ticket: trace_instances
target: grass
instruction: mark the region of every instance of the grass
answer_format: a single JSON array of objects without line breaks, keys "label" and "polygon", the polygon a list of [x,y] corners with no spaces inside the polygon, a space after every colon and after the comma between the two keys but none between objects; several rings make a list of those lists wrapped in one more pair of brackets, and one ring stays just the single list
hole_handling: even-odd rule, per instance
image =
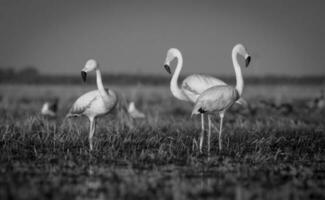
[{"label": "grass", "polygon": [[[88,150],[88,122],[86,118],[70,120],[63,120],[63,116],[74,99],[90,87],[30,86],[23,87],[6,85],[0,87],[1,94],[0,141],[0,199],[217,199],[325,199],[325,141],[324,124],[325,110],[308,109],[305,105],[306,98],[317,94],[318,88],[286,86],[286,87],[259,86],[247,89],[245,97],[252,106],[251,108],[235,106],[226,114],[223,135],[223,151],[218,150],[217,132],[213,128],[211,157],[198,154],[197,140],[200,129],[200,118],[190,118],[191,106],[174,99],[166,87],[112,87],[120,93],[121,104],[115,112],[99,120],[94,138],[95,149],[91,154]],[[55,120],[49,120],[39,116],[38,112],[45,96],[60,96],[60,116]],[[139,108],[147,114],[147,118],[143,120],[131,120],[122,108],[126,103],[126,98],[135,100]],[[258,105],[261,99],[272,101],[279,100],[289,102],[294,106],[294,112],[285,114],[280,111]],[[218,118],[214,118],[214,124],[218,127]],[[264,90],[273,91],[269,93]]]}]

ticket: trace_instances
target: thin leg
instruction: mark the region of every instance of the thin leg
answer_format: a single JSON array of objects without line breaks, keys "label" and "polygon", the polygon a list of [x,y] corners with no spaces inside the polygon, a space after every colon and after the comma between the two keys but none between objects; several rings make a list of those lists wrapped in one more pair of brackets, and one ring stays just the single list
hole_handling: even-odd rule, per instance
[{"label": "thin leg", "polygon": [[222,150],[222,129],[223,123],[224,113],[220,113],[220,123],[219,138],[219,150]]},{"label": "thin leg", "polygon": [[96,126],[95,121],[95,119],[93,118],[88,119],[90,120],[90,125],[89,140],[89,146],[91,152],[93,149],[93,137],[95,130]]},{"label": "thin leg", "polygon": [[202,149],[204,137],[204,116],[205,115],[201,114],[201,130],[200,141],[199,145],[200,151],[200,153],[202,153]]},{"label": "thin leg", "polygon": [[209,128],[208,133],[208,152],[210,155],[210,149],[211,135],[211,117],[212,116],[208,115],[208,127],[209,125],[208,130]]}]

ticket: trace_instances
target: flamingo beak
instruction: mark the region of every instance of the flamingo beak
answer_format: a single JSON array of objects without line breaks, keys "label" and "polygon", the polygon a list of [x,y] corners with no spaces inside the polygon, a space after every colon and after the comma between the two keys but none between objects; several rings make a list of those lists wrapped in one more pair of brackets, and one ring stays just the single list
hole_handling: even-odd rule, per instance
[{"label": "flamingo beak", "polygon": [[245,60],[245,66],[248,67],[251,61],[251,56],[247,56]]},{"label": "flamingo beak", "polygon": [[81,71],[81,75],[83,82],[86,82],[87,77],[87,73],[83,71]]},{"label": "flamingo beak", "polygon": [[166,71],[170,74],[171,74],[171,70],[169,65],[165,64],[164,67]]}]

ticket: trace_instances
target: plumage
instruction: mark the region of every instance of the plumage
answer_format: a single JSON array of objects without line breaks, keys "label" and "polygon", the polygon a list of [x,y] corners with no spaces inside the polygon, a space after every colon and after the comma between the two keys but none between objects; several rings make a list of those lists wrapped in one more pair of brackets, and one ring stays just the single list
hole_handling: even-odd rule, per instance
[{"label": "plumage", "polygon": [[325,106],[325,98],[321,98],[323,99],[319,99],[317,102],[317,108],[319,109],[323,109]]},{"label": "plumage", "polygon": [[320,109],[320,110],[324,108],[325,106],[325,92],[322,90],[321,90],[319,95],[308,102],[307,101],[307,106],[311,109]]},{"label": "plumage", "polygon": [[56,116],[56,112],[54,112],[54,111],[50,109],[50,104],[49,102],[45,102],[42,107],[41,112],[42,115],[45,116],[54,117]]},{"label": "plumage", "polygon": [[58,108],[58,98],[54,98],[56,99],[50,101],[46,101],[43,105],[41,109],[41,115],[48,117],[56,117]]},{"label": "plumage", "polygon": [[77,117],[82,115],[87,116],[90,122],[90,126],[89,139],[90,150],[93,150],[93,145],[92,138],[95,131],[96,125],[96,118],[100,116],[104,115],[108,113],[116,106],[117,102],[117,97],[116,93],[112,90],[104,89],[101,77],[99,66],[95,60],[88,60],[81,74],[84,81],[86,80],[86,73],[92,71],[96,71],[97,90],[93,90],[84,94],[77,99],[73,104],[66,117]]},{"label": "plumage", "polygon": [[189,76],[183,80],[181,88],[182,88],[182,90],[185,94],[190,100],[190,101],[194,103],[197,99],[200,94],[207,89],[218,85],[226,85],[226,83],[214,77],[207,75],[195,74]]},{"label": "plumage", "polygon": [[145,114],[141,112],[135,107],[135,103],[134,102],[130,102],[129,106],[128,107],[128,112],[131,117],[135,119],[140,118],[145,118]]},{"label": "plumage", "polygon": [[[209,126],[208,141],[208,152],[210,152],[211,123],[211,115],[215,113],[219,114],[220,118],[219,143],[219,149],[222,150],[222,127],[224,115],[228,108],[230,107],[241,98],[244,86],[244,83],[242,75],[240,66],[237,60],[237,56],[238,54],[244,57],[246,61],[246,67],[247,67],[251,59],[246,50],[244,46],[240,44],[238,44],[233,48],[232,55],[233,64],[236,76],[236,86],[224,85],[218,86],[214,86],[206,90],[199,95],[193,109],[192,114],[193,115],[205,113],[209,114],[208,115]],[[244,103],[244,101],[240,101],[238,102]]]},{"label": "plumage", "polygon": [[71,109],[69,111],[68,116],[73,115],[77,115],[75,116],[82,115],[86,110],[86,109],[90,108],[90,107],[92,103],[98,96],[98,90],[94,90],[89,92],[88,92],[79,97],[73,104],[71,107]]},{"label": "plumage", "polygon": [[[115,99],[117,99],[115,92],[106,88],[105,90],[109,95],[111,99],[108,104],[104,102],[98,90],[93,90],[86,93],[79,97],[73,104],[68,114],[68,115],[75,116],[83,115],[92,116],[99,116],[103,115],[107,113],[107,109],[110,109],[110,107],[114,107],[117,102]],[[113,104],[115,105],[110,105]]]},{"label": "plumage", "polygon": [[[191,114],[199,114],[203,112],[204,113],[211,114],[214,112],[220,112],[224,110],[226,110],[231,106],[239,99],[239,95],[237,91],[234,87],[226,85],[222,86],[215,86],[206,90],[198,97],[197,102],[194,107],[193,112],[195,112]],[[201,112],[199,111],[201,108]]]}]

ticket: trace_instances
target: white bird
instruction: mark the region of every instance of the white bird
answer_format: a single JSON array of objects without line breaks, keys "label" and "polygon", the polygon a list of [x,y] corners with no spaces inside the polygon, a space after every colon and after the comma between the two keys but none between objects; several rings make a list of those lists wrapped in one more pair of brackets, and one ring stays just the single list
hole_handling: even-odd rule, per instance
[{"label": "white bird", "polygon": [[[195,74],[189,76],[184,79],[182,83],[181,88],[179,88],[178,83],[178,78],[181,70],[183,66],[183,58],[181,53],[179,49],[174,48],[170,48],[167,53],[164,66],[167,72],[171,75],[170,64],[176,57],[178,62],[170,83],[170,89],[174,97],[178,98],[177,99],[190,102],[195,103],[200,94],[204,91],[214,86],[221,85],[227,85],[225,82],[212,76],[207,75]],[[204,136],[204,116],[205,115],[201,114],[201,128],[200,141],[199,146],[200,152],[202,152],[202,148]],[[238,99],[237,102],[241,104],[245,103],[245,99]]]},{"label": "white bird", "polygon": [[48,117],[56,117],[58,108],[58,98],[56,98],[52,101],[46,101],[43,105],[41,111],[41,115]]},{"label": "white bird", "polygon": [[307,103],[307,106],[311,109],[321,109],[325,107],[325,97],[324,93],[325,94],[323,90],[321,90],[319,95],[315,98],[311,100]]},{"label": "white bird", "polygon": [[137,118],[145,118],[145,114],[141,112],[135,107],[135,103],[132,101],[131,103],[130,101],[128,108],[128,112],[131,117],[136,119]]},{"label": "white bird", "polygon": [[319,109],[323,109],[325,106],[325,100],[324,91],[319,98],[317,100],[317,108]]},{"label": "white bird", "polygon": [[83,81],[85,82],[87,77],[87,73],[92,71],[96,71],[96,78],[97,86],[98,90],[93,90],[84,94],[77,99],[72,106],[68,114],[67,113],[67,117],[87,116],[90,122],[89,141],[90,150],[93,150],[93,136],[95,132],[96,124],[96,117],[104,115],[108,113],[116,106],[117,102],[117,95],[113,90],[105,89],[103,85],[102,80],[100,69],[98,64],[95,60],[91,59],[86,62],[84,69],[82,69],[81,74]]},{"label": "white bird", "polygon": [[249,65],[251,58],[247,52],[246,48],[241,44],[236,44],[232,51],[232,59],[236,76],[236,86],[225,85],[221,85],[212,87],[201,93],[196,102],[193,110],[191,115],[206,113],[208,114],[209,129],[208,136],[208,152],[210,152],[211,125],[211,114],[218,113],[220,117],[219,144],[219,149],[222,150],[222,128],[224,115],[227,109],[233,105],[242,95],[244,86],[244,83],[240,66],[237,59],[238,54],[244,57],[246,62],[245,61],[246,67]]}]

